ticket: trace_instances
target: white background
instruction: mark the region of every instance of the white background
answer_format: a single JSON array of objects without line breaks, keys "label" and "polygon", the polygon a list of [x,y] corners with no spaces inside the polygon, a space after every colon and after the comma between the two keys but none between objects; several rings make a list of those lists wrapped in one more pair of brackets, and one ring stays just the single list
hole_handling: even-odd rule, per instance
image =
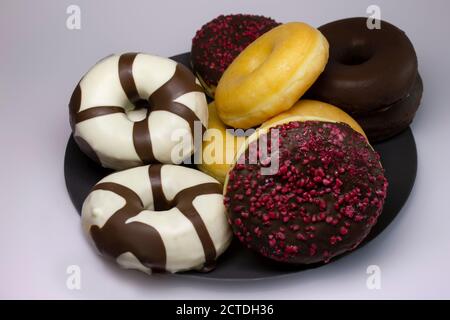
[{"label": "white background", "polygon": [[[450,130],[448,124],[450,114],[449,99],[450,47],[448,43],[450,1],[323,1],[315,0],[269,1],[263,0],[229,1],[150,1],[11,1],[0,2],[0,217],[0,298],[106,298],[163,299],[246,298],[263,299],[358,298],[450,298],[450,229],[449,202]],[[280,279],[248,282],[227,282],[196,280],[170,276],[152,276],[120,269],[97,256],[81,231],[79,218],[66,192],[63,174],[64,149],[70,133],[67,104],[74,87],[82,75],[95,61],[113,52],[140,51],[169,56],[188,51],[195,31],[203,24],[222,13],[252,13],[270,16],[281,22],[304,21],[316,26],[341,18],[365,15],[369,4],[381,6],[382,17],[404,29],[416,47],[420,70],[425,86],[423,101],[412,127],[417,143],[419,164],[416,184],[408,202],[394,222],[373,242],[343,259],[326,266]],[[66,7],[74,3],[81,7],[82,30],[71,31],[66,28]],[[369,290],[366,286],[366,267],[372,264],[380,266],[382,273],[382,290]],[[73,264],[80,265],[82,272],[81,290],[69,290],[66,286],[66,267]]]}]

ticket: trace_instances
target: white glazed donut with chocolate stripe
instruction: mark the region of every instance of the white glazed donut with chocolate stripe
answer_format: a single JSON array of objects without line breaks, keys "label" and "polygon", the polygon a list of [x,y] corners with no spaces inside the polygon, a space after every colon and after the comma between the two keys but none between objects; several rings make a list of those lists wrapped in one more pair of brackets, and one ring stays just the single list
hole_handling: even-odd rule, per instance
[{"label": "white glazed donut with chocolate stripe", "polygon": [[198,80],[186,67],[170,59],[139,53],[126,53],[121,55],[112,55],[101,60],[83,77],[75,89],[69,103],[70,121],[74,138],[84,153],[105,167],[115,169],[124,169],[148,163],[179,163],[194,152],[194,125],[197,120],[201,130],[207,127],[208,113],[206,97]]},{"label": "white glazed donut with chocolate stripe", "polygon": [[96,184],[84,202],[82,209],[82,221],[83,227],[101,253],[114,258],[122,267],[141,270],[147,273],[167,271],[173,273],[192,269],[208,271],[214,268],[216,258],[225,251],[231,240],[232,235],[227,220],[223,202],[222,187],[215,179],[199,171],[181,166],[154,164],[155,165],[142,166],[114,173],[106,177]]}]

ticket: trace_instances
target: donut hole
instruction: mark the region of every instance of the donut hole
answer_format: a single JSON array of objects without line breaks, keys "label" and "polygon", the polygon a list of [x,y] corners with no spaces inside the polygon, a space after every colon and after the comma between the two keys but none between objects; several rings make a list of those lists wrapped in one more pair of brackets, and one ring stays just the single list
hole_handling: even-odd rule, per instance
[{"label": "donut hole", "polygon": [[274,51],[275,49],[275,45],[271,43],[269,43],[265,45],[259,45],[256,50],[253,50],[251,55],[247,55],[247,58],[245,63],[246,65],[246,72],[245,72],[248,76],[252,74],[258,70],[267,62]]},{"label": "donut hole", "polygon": [[343,51],[341,55],[339,56],[338,60],[341,64],[349,66],[360,65],[366,62],[372,58],[373,54],[373,52],[369,46],[361,45],[355,45]]}]

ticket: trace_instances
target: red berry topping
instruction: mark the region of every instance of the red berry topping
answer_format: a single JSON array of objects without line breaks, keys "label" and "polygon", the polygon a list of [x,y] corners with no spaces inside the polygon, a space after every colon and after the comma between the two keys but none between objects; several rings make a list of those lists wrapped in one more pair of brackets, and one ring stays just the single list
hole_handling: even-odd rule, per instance
[{"label": "red berry topping", "polygon": [[204,25],[196,34],[192,41],[191,59],[194,70],[198,73],[206,84],[216,86],[225,70],[238,55],[242,51],[251,43],[263,34],[279,24],[272,19],[261,16],[253,15],[235,14],[237,15],[221,15]]},{"label": "red berry topping", "polygon": [[[243,154],[239,162],[230,172],[224,202],[232,221],[231,225],[234,232],[245,245],[267,257],[282,262],[298,264],[326,262],[335,256],[355,248],[367,235],[382,211],[388,185],[378,155],[370,146],[364,137],[345,124],[310,121],[306,122],[293,122],[272,128],[266,135],[272,135],[273,130],[278,129],[279,167],[269,175],[263,175],[261,169],[263,165],[259,161],[255,164],[248,159],[256,159],[252,152],[258,152],[258,147],[249,146],[250,151]],[[272,149],[270,137],[264,137],[269,144],[268,149]],[[258,236],[242,237],[248,233],[256,234]]]}]

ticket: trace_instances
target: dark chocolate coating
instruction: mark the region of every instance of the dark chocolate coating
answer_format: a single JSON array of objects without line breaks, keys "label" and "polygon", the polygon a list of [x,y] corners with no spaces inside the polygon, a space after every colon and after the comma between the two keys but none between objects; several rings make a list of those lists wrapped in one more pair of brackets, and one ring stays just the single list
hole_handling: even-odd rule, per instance
[{"label": "dark chocolate coating", "polygon": [[191,56],[191,64],[197,76],[208,86],[216,86],[225,70],[231,63],[247,46],[264,33],[279,25],[279,23],[270,18],[258,15],[242,14],[231,14],[229,15],[221,15],[203,25],[201,29],[197,31],[195,36],[192,41]]},{"label": "dark chocolate coating", "polygon": [[232,229],[237,238],[246,246],[269,258],[280,262],[294,264],[307,264],[328,261],[332,258],[357,247],[370,231],[381,213],[386,195],[387,184],[378,154],[373,150],[364,137],[345,124],[310,121],[304,122],[293,122],[272,128],[268,134],[272,136],[274,128],[279,130],[279,166],[271,175],[263,175],[260,170],[264,165],[261,159],[255,165],[249,162],[260,151],[255,147],[257,142],[253,142],[229,173],[224,200]]},{"label": "dark chocolate coating", "polygon": [[423,90],[423,84],[420,75],[418,74],[415,82],[409,94],[404,98],[396,102],[390,106],[388,108],[365,115],[355,117],[355,119],[361,126],[372,143],[388,139],[400,133],[407,128],[411,124],[420,104]]},{"label": "dark chocolate coating", "polygon": [[327,39],[330,45],[330,58],[324,71],[305,96],[335,105],[354,115],[359,115],[385,108],[405,97],[409,92],[417,76],[417,58],[413,45],[403,31],[386,21],[381,21],[381,29],[369,29],[366,24],[367,18],[362,17],[358,18],[351,18],[335,21],[322,26],[319,29]]}]

